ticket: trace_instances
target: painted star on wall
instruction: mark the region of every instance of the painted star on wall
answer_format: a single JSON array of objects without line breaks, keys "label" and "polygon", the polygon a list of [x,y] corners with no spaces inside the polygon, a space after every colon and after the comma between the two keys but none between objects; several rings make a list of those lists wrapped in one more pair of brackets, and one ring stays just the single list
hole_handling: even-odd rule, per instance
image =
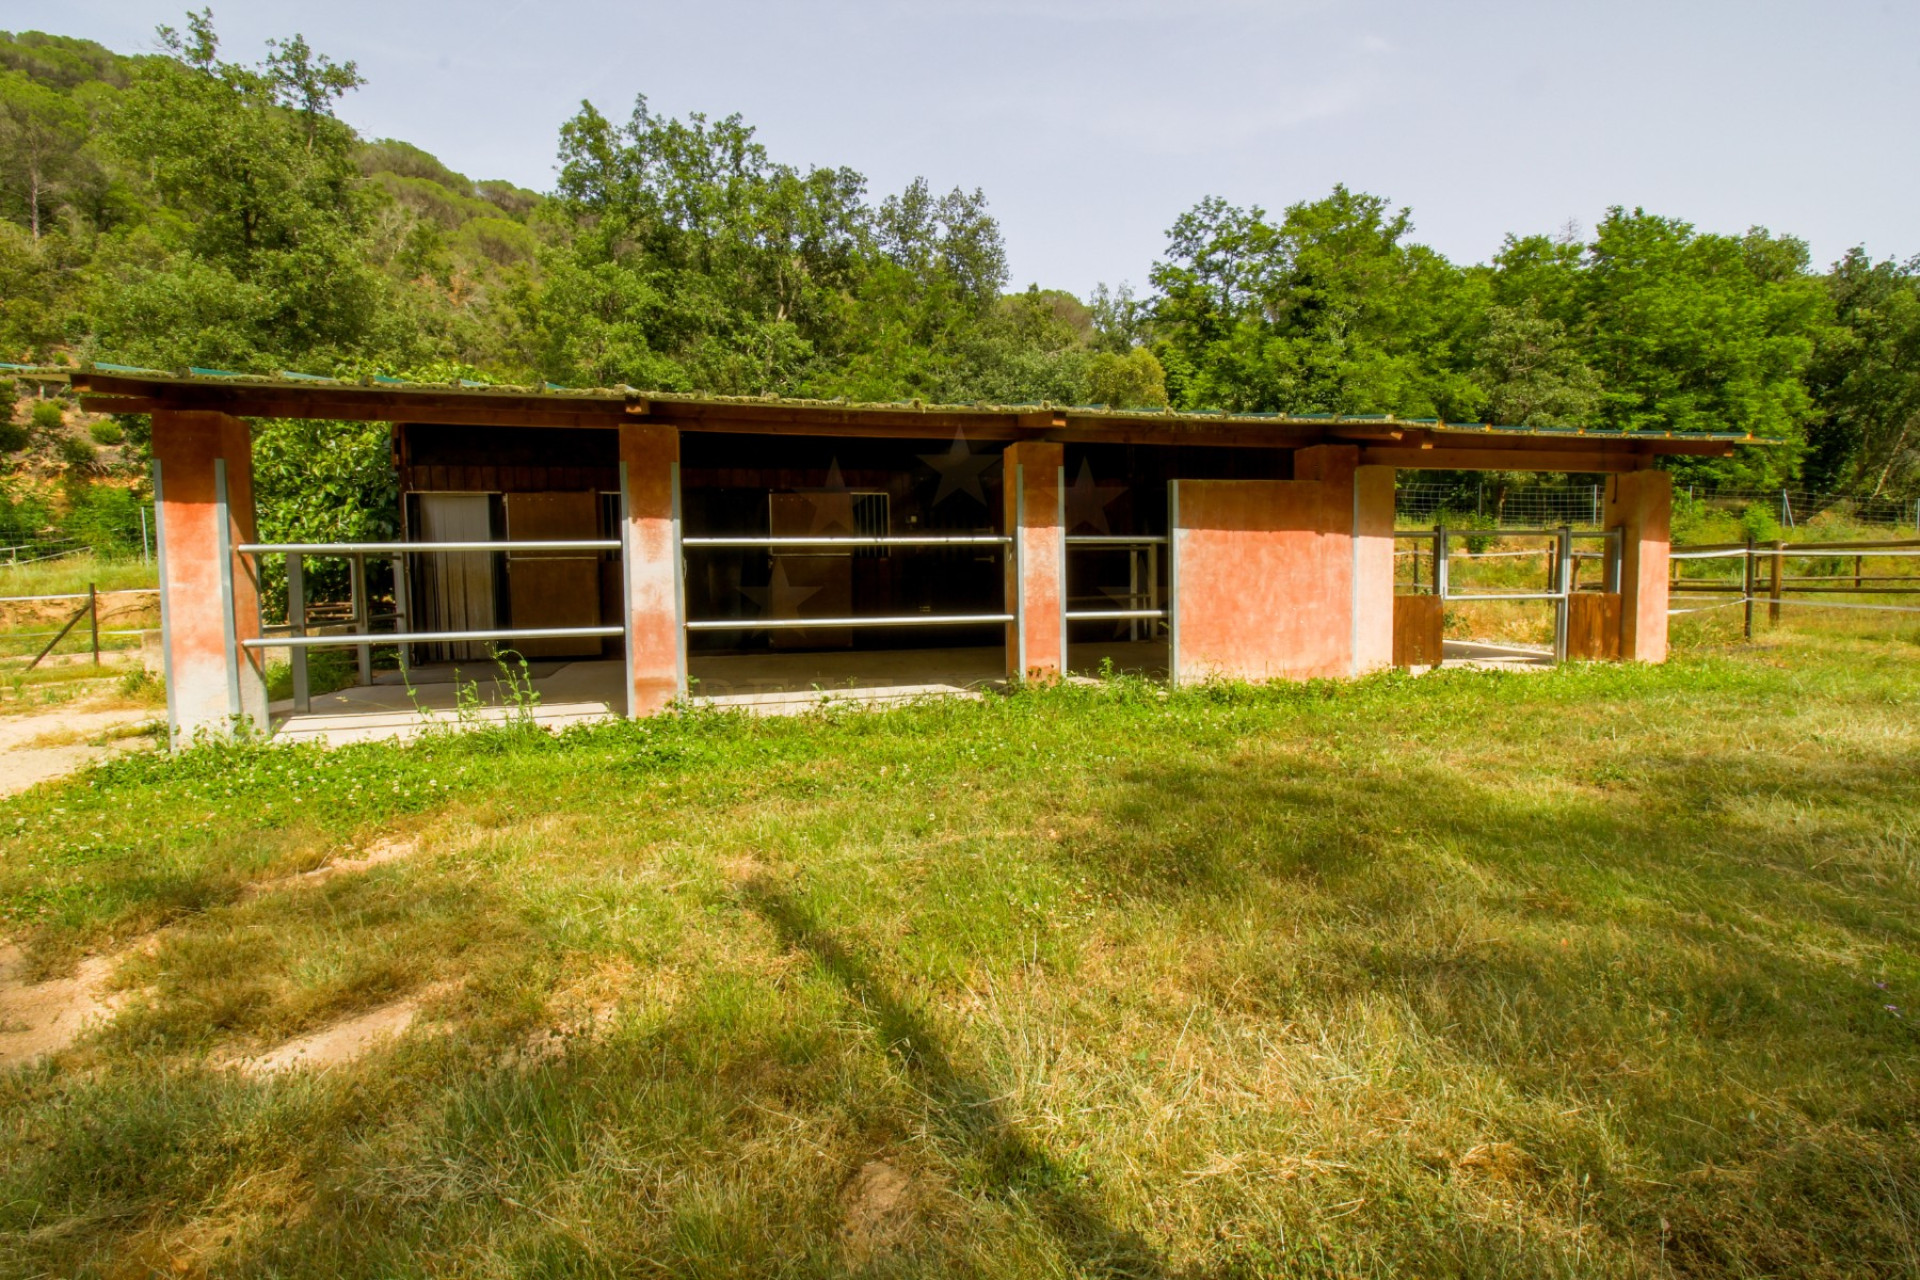
[{"label": "painted star on wall", "polygon": [[941,482],[931,505],[936,506],[953,494],[962,493],[984,506],[988,505],[981,481],[983,475],[1001,463],[1001,455],[994,453],[976,455],[970,452],[962,431],[958,430],[949,449],[945,454],[925,454],[917,456],[938,473]]},{"label": "painted star on wall", "polygon": [[799,606],[823,588],[816,586],[798,586],[790,583],[784,561],[776,556],[769,584],[765,587],[739,587],[741,594],[761,607],[763,618],[794,618],[800,616]]},{"label": "painted star on wall", "polygon": [[847,487],[836,457],[831,462],[824,489],[808,493],[812,506],[812,523],[809,536],[836,533],[852,535],[857,532],[854,511],[854,495]]},{"label": "painted star on wall", "polygon": [[1083,525],[1089,525],[1102,534],[1110,533],[1111,529],[1105,509],[1127,492],[1125,485],[1100,485],[1096,483],[1088,460],[1083,458],[1080,471],[1066,494],[1066,513],[1067,531],[1071,532]]}]

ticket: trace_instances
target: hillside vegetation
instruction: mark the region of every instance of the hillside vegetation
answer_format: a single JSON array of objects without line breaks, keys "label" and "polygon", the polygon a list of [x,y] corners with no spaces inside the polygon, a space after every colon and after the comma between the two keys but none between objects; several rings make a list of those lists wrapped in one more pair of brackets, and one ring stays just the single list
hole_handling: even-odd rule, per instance
[{"label": "hillside vegetation", "polygon": [[623,117],[586,104],[558,128],[558,181],[549,193],[464,175],[404,141],[363,139],[335,111],[363,78],[296,37],[271,43],[258,63],[225,59],[208,12],[160,32],[160,52],[129,57],[58,34],[0,35],[0,353],[18,360],[93,359],[150,366],[355,373],[891,400],[1094,403],[1295,412],[1380,412],[1521,424],[1747,431],[1788,444],[1726,460],[1679,460],[1688,481],[1908,494],[1920,479],[1920,270],[1855,252],[1822,271],[1790,233],[1704,233],[1677,216],[1617,207],[1588,233],[1516,231],[1481,265],[1457,265],[1415,241],[1412,214],[1384,197],[1342,187],[1274,214],[1209,195],[1174,222],[1159,262],[1114,265],[1117,276],[1144,276],[1147,293],[1102,287],[1086,300],[1037,286],[1011,292],[1001,232],[980,190],[940,193],[922,180],[880,196],[850,167],[798,167],[771,156],[740,117],[663,117],[642,96]]}]

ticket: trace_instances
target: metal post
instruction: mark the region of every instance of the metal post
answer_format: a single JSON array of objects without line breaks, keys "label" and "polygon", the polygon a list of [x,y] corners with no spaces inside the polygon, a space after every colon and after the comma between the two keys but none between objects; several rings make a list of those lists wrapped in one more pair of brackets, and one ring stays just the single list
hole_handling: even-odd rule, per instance
[{"label": "metal post", "polygon": [[[405,552],[396,552],[392,555],[396,632],[405,634],[411,631],[410,596],[408,566]],[[398,665],[403,677],[409,667],[409,646],[403,643],[398,646]]]},{"label": "metal post", "polygon": [[[1158,560],[1159,556],[1158,545],[1149,543],[1146,549],[1147,559],[1147,587],[1149,608],[1157,611],[1160,607],[1158,586],[1159,572]],[[1164,635],[1168,627],[1164,619],[1149,620],[1148,632],[1150,639],[1157,631]]]},{"label": "metal post", "polygon": [[1450,553],[1448,532],[1443,525],[1437,525],[1435,531],[1435,553],[1434,580],[1436,596],[1444,602],[1448,598],[1449,588],[1449,575],[1448,562]]},{"label": "metal post", "polygon": [[1556,662],[1565,662],[1568,657],[1571,598],[1574,586],[1572,552],[1572,535],[1570,527],[1563,525],[1555,535],[1555,588],[1558,597],[1555,601],[1555,623],[1554,652]]},{"label": "metal post", "polygon": [[140,519],[142,540],[142,559],[143,567],[149,565],[149,539],[147,513],[145,506],[137,506]]},{"label": "metal post", "polygon": [[1616,529],[1607,531],[1605,558],[1605,592],[1612,594],[1620,594],[1623,569],[1624,543],[1624,530]]},{"label": "metal post", "polygon": [[[355,630],[362,635],[371,632],[370,604],[368,600],[365,557],[357,553],[350,561],[350,605]],[[356,649],[358,686],[371,685],[371,645],[361,644]]]},{"label": "metal post", "polygon": [[87,610],[90,622],[92,661],[96,667],[100,665],[99,625],[96,585],[90,581],[89,585]]},{"label": "metal post", "polygon": [[1754,599],[1757,580],[1756,546],[1754,538],[1748,537],[1746,545],[1746,553],[1743,564],[1744,638],[1750,641],[1753,636]]},{"label": "metal post", "polygon": [[1773,545],[1773,553],[1771,567],[1769,623],[1776,626],[1780,621],[1784,568],[1784,540],[1776,540]]},{"label": "metal post", "polygon": [[[1129,547],[1127,551],[1129,563],[1129,584],[1128,609],[1136,609],[1140,607],[1140,598],[1139,579],[1143,548]],[[1129,642],[1139,641],[1139,619],[1131,619],[1128,623]]]},{"label": "metal post", "polygon": [[[287,562],[288,619],[290,634],[297,638],[306,636],[304,590],[303,557],[300,553],[288,553]],[[311,710],[307,648],[302,645],[293,645],[289,650],[294,709],[297,714],[305,714]]]}]

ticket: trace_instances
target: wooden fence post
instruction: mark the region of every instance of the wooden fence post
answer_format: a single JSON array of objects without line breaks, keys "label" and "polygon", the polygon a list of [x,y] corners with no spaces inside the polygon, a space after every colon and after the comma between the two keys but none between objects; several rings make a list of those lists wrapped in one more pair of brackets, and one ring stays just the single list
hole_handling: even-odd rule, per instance
[{"label": "wooden fence post", "polygon": [[1781,617],[1781,605],[1783,586],[1785,541],[1775,539],[1771,563],[1769,618],[1770,625],[1777,625]]}]

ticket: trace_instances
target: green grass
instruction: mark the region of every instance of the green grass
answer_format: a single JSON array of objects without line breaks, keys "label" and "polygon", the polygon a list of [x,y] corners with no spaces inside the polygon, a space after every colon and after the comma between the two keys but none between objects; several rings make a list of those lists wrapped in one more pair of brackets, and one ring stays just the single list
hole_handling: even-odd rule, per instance
[{"label": "green grass", "polygon": [[143,564],[140,559],[98,558],[89,552],[57,559],[17,565],[0,564],[0,597],[84,593],[91,582],[100,591],[153,587],[158,585],[157,569],[151,562]]},{"label": "green grass", "polygon": [[[125,759],[0,804],[0,925],[41,973],[67,973],[86,949],[130,948],[119,1018],[53,1062],[0,1075],[0,1273],[260,1276],[565,1275],[1884,1276],[1920,1267],[1920,629],[1812,624],[1738,648],[1706,621],[1682,620],[1683,654],[1665,668],[1575,667],[1539,675],[1454,672],[1301,687],[1160,692],[1129,682],[899,710],[756,722],[709,714],[545,735],[507,731],[343,751],[235,746]],[[392,1049],[325,1073],[257,1080],[216,1065],[402,996],[424,993],[427,1022]],[[400,836],[415,856],[302,888],[251,887]],[[890,1164],[906,1189],[890,1210],[861,1198],[868,1161]]]}]

